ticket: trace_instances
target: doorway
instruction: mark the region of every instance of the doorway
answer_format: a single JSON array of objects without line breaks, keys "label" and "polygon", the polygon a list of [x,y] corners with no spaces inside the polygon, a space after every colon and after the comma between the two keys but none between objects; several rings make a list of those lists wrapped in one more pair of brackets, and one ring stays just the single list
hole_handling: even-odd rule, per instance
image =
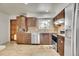
[{"label": "doorway", "polygon": [[16,36],[17,28],[17,23],[16,19],[11,19],[10,22],[10,41],[15,41],[16,40]]}]

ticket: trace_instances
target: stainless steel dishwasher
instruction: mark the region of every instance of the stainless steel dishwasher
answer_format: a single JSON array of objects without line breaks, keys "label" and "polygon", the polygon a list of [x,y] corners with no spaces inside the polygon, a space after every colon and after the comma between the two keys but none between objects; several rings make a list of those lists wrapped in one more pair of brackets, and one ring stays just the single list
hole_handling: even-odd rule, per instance
[{"label": "stainless steel dishwasher", "polygon": [[31,43],[34,44],[40,44],[40,34],[35,32],[33,32],[31,36]]}]

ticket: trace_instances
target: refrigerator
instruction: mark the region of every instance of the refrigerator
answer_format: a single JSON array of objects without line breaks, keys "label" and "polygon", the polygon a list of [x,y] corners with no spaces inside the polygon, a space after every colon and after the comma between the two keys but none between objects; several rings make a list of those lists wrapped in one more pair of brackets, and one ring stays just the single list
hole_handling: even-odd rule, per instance
[{"label": "refrigerator", "polygon": [[75,42],[74,47],[75,45],[74,49],[75,53],[74,54],[75,56],[79,56],[79,3],[76,3],[76,7],[75,10],[76,8],[75,12],[76,10],[75,15],[75,33],[74,44]]},{"label": "refrigerator", "polygon": [[73,56],[74,54],[74,30],[75,16],[75,3],[69,3],[71,4],[67,4],[69,5],[65,7],[65,37],[64,50],[64,55],[67,56]]},{"label": "refrigerator", "polygon": [[72,3],[68,5],[65,9],[65,45],[64,43],[65,47],[65,56],[79,56],[79,3]]}]

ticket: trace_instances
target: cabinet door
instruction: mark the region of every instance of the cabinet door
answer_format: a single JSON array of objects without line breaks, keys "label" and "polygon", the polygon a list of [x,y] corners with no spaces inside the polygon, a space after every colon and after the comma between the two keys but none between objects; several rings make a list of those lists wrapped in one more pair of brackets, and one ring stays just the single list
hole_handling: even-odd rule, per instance
[{"label": "cabinet door", "polygon": [[17,34],[17,43],[24,44],[31,44],[31,33],[27,33],[19,32]]},{"label": "cabinet door", "polygon": [[57,19],[60,19],[65,18],[64,11],[63,9],[57,16]]},{"label": "cabinet door", "polygon": [[19,32],[17,34],[17,43],[25,43],[24,34],[25,33]]},{"label": "cabinet door", "polygon": [[31,44],[31,33],[26,33],[25,36],[26,40],[26,44]]},{"label": "cabinet door", "polygon": [[51,37],[49,33],[41,33],[40,36],[40,44],[43,45],[50,45],[51,43]]},{"label": "cabinet door", "polygon": [[35,27],[36,25],[36,18],[32,17],[28,17],[27,20],[28,25],[27,23],[28,27]]},{"label": "cabinet door", "polygon": [[58,45],[57,49],[59,54],[62,56],[64,55],[64,37],[60,36],[58,36],[58,41],[57,45]]}]

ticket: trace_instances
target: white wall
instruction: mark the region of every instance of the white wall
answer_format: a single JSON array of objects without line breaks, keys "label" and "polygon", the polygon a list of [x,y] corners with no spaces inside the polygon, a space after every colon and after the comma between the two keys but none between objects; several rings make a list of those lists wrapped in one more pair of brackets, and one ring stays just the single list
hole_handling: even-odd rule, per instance
[{"label": "white wall", "polygon": [[0,44],[3,44],[9,41],[10,40],[9,37],[10,39],[9,32],[10,31],[9,24],[9,16],[6,14],[0,13]]},{"label": "white wall", "polygon": [[[27,15],[24,16],[31,17],[36,17],[36,15],[37,14],[33,13],[28,12]],[[16,19],[16,16],[20,16],[15,14],[13,15],[12,15],[8,18],[12,19]]]},{"label": "white wall", "polygon": [[[24,16],[28,17],[32,17],[43,18],[54,18],[52,16],[54,15],[52,13],[48,14],[44,14],[32,13],[28,12],[27,15]],[[18,15],[12,15],[11,14],[10,19],[16,19],[16,16],[20,16]]]},{"label": "white wall", "polygon": [[54,18],[57,14],[58,16],[58,12],[59,14],[63,9],[69,5],[69,3],[62,3],[58,5],[55,9],[56,10],[54,15],[53,16]]},{"label": "white wall", "polygon": [[16,19],[16,16],[18,15],[12,15],[11,14],[10,19]]}]

